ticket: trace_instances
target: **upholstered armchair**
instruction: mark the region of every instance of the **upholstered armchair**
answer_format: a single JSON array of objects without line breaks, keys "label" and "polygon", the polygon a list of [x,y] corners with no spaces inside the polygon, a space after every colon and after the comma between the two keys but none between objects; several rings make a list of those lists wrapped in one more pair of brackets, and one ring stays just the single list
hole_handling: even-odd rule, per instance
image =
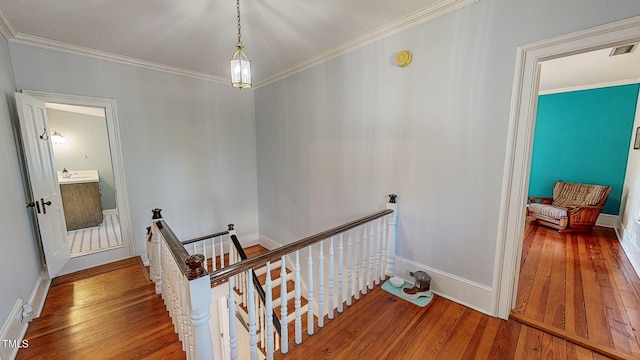
[{"label": "upholstered armchair", "polygon": [[561,232],[588,231],[592,230],[608,196],[611,191],[611,187],[607,186],[573,183],[561,181],[557,181],[554,185],[552,198],[546,197],[536,197],[530,196],[527,208],[527,215],[535,218],[534,222],[557,229]]}]

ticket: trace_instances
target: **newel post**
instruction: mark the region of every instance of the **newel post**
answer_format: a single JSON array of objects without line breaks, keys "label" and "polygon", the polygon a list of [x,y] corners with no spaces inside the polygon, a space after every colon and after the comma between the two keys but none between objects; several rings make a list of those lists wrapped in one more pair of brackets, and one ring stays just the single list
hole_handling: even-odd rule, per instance
[{"label": "newel post", "polygon": [[397,213],[398,207],[396,202],[397,194],[389,194],[389,201],[387,204],[387,208],[393,210],[393,213],[387,217],[388,231],[388,237],[387,260],[386,275],[390,276],[394,276],[394,267],[396,251],[396,233]]},{"label": "newel post", "polygon": [[213,347],[209,325],[210,311],[210,306],[212,302],[210,279],[203,263],[205,258],[202,254],[195,254],[188,257],[185,262],[189,269],[187,276],[190,306],[190,317],[193,328],[193,337],[195,352],[195,359],[214,359],[213,352]]},{"label": "newel post", "polygon": [[161,272],[161,249],[160,240],[161,242],[159,231],[154,231],[154,224],[162,219],[161,210],[160,208],[155,208],[151,210],[153,214],[152,219],[152,226],[148,230],[149,233],[147,245],[147,253],[150,266],[150,277],[155,285],[155,292],[160,295],[162,291]]}]

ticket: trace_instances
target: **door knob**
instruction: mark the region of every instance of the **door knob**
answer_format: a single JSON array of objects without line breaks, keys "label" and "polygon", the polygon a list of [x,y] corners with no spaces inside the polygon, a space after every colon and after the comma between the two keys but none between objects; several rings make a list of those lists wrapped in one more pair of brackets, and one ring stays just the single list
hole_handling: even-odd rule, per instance
[{"label": "door knob", "polygon": [[51,201],[47,201],[46,203],[42,197],[40,201],[42,204],[42,208],[43,214],[46,214],[46,206],[51,206]]}]

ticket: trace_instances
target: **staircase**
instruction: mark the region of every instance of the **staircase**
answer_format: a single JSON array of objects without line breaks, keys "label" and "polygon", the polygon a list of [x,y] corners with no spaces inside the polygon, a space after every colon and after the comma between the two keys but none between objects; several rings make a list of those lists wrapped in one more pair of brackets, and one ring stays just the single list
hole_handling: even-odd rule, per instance
[{"label": "staircase", "polygon": [[[272,303],[274,316],[282,323],[282,316],[283,312],[282,305],[282,293],[283,287],[281,277],[282,270],[286,272],[284,286],[285,296],[287,327],[288,342],[295,341],[296,312],[295,307],[295,289],[296,285],[293,271],[285,266],[283,270],[281,259],[271,265],[272,291]],[[267,336],[265,303],[257,296],[257,291],[254,295],[257,309],[256,333],[258,350],[261,352],[261,358],[266,357]],[[238,325],[246,330],[247,337],[249,333],[249,315],[246,301],[248,301],[244,293],[246,291],[240,288],[235,288],[236,295],[237,313],[240,317]],[[303,333],[307,331],[308,321],[308,309],[310,305],[306,297],[303,295],[300,296],[300,310],[299,308],[301,329]],[[266,265],[254,271],[263,289],[266,287]],[[273,331],[275,350],[280,350],[280,328],[274,325]],[[301,283],[300,287],[305,287]]]},{"label": "staircase", "polygon": [[151,279],[155,282],[155,292],[162,295],[188,359],[262,359],[273,359],[276,352],[287,355],[291,339],[296,345],[303,342],[303,333],[312,336],[317,328],[323,328],[325,320],[332,320],[336,311],[341,312],[383,280],[388,274],[393,274],[395,254],[396,195],[392,194],[386,209],[377,211],[335,227],[255,256],[245,256],[232,225],[227,231],[181,242],[162,218],[159,208],[153,210],[154,215],[149,234],[148,249]]}]

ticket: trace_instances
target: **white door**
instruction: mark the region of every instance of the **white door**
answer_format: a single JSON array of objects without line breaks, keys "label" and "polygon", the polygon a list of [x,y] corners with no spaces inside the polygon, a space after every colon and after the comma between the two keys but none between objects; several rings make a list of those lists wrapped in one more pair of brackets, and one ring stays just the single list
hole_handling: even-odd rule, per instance
[{"label": "white door", "polygon": [[46,110],[44,102],[21,93],[15,93],[23,148],[29,176],[32,197],[29,204],[35,212],[46,263],[46,267],[50,278],[54,278],[71,258],[67,238],[67,231],[61,196],[55,166]]}]

